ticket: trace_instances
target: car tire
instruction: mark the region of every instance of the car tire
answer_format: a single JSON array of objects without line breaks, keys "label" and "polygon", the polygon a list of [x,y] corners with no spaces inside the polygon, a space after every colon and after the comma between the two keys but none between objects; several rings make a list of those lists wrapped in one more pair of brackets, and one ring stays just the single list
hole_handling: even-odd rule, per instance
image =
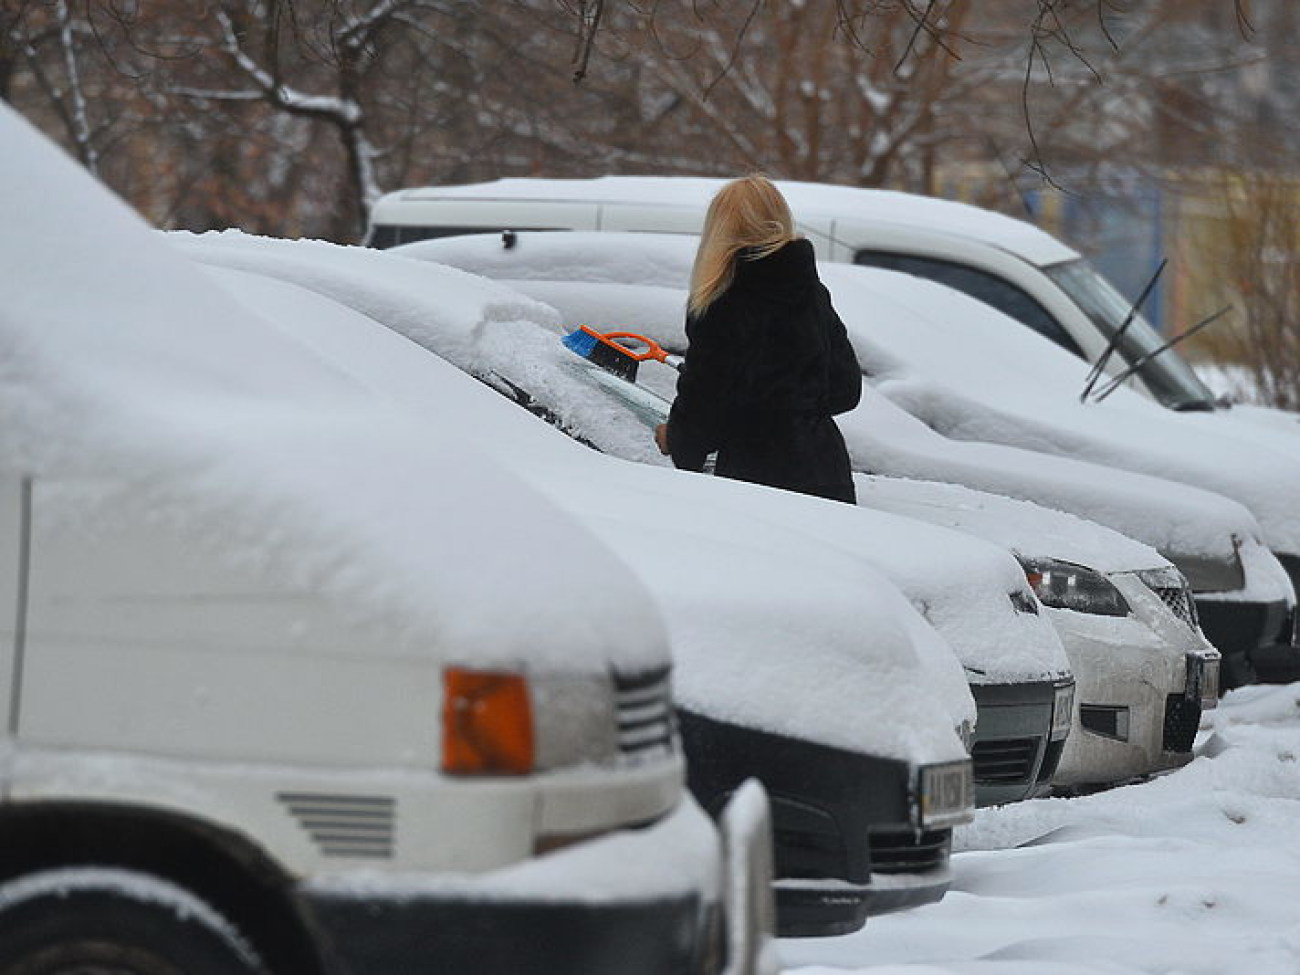
[{"label": "car tire", "polygon": [[150,874],[114,868],[87,867],[46,870],[21,876],[0,884],[0,975],[267,975],[257,955],[235,927],[204,901],[171,882]]}]

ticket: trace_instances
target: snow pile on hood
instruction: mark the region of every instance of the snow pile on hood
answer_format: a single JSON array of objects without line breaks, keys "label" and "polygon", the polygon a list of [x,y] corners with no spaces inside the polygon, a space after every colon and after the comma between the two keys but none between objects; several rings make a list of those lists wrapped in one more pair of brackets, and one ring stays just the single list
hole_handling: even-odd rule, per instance
[{"label": "snow pile on hood", "polygon": [[1103,573],[1133,572],[1171,565],[1154,549],[1093,522],[1027,502],[976,491],[953,484],[860,474],[854,476],[858,499],[862,505],[966,532],[1007,548],[1020,557],[1056,559],[1082,565]]},{"label": "snow pile on hood", "polygon": [[[570,668],[641,667],[666,660],[664,631],[629,572],[569,518],[456,436],[419,430],[361,386],[234,300],[8,108],[0,106],[0,180],[29,191],[10,193],[0,235],[0,262],[6,269],[6,294],[1,306],[0,457],[6,470],[45,479],[76,475],[124,484],[111,501],[166,506],[158,515],[208,525],[211,539],[231,561],[325,593],[363,616],[398,621],[413,631],[412,641],[450,659],[508,664],[529,660]],[[573,592],[586,588],[627,609],[581,615],[562,611]],[[546,552],[553,569],[539,576],[529,565]]]},{"label": "snow pile on hood", "polygon": [[[1008,555],[967,537],[952,535],[912,521],[864,510],[846,519],[844,513],[808,518],[800,512],[810,506],[806,499],[784,497],[779,509],[765,491],[755,513],[771,521],[768,511],[779,511],[801,529],[876,566],[915,603],[953,646],[962,662],[983,682],[1035,678],[1068,672],[1068,664],[1054,631],[1044,619],[1014,612],[1009,594],[1026,588],[1022,571]],[[611,404],[581,371],[581,365],[547,329],[496,323],[478,330],[480,341],[476,361],[532,394],[544,406],[579,429],[618,426],[619,435],[595,438],[608,451],[612,442],[640,439],[639,447],[624,452],[616,442],[613,453],[638,458],[652,449],[648,430],[642,424],[611,413]],[[406,324],[430,299],[427,285],[412,287],[405,261],[397,261],[391,274],[373,259],[355,263],[350,271],[346,266],[353,252],[337,247],[323,291],[376,318],[441,355],[453,358],[462,345],[456,335],[440,341],[432,308],[418,327]],[[297,259],[265,260],[265,272],[315,288],[326,274],[305,271],[300,262],[310,261],[316,249]],[[529,465],[543,460],[534,443],[511,443],[510,459],[529,458]],[[188,251],[206,260],[227,263],[220,248],[198,250],[202,237]],[[397,305],[407,310],[401,318],[385,318],[385,309]],[[251,249],[265,257],[271,247],[253,240]],[[736,533],[719,522],[714,531],[729,537]],[[295,249],[293,242],[282,242],[275,250],[282,253]],[[665,482],[664,492],[679,490],[676,479]],[[237,240],[227,235],[220,239],[233,247]],[[504,341],[488,342],[493,332]]]}]

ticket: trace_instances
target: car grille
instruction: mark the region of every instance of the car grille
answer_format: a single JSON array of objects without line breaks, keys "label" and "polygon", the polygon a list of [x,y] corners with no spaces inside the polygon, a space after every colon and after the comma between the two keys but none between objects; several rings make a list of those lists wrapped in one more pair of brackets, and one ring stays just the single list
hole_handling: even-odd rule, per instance
[{"label": "car grille", "polygon": [[671,751],[675,748],[676,732],[671,685],[671,667],[665,667],[637,674],[614,673],[613,681],[615,696],[619,751],[625,755],[639,755],[659,751]]},{"label": "car grille", "polygon": [[1201,708],[1199,701],[1189,701],[1184,694],[1174,694],[1168,696],[1166,704],[1163,731],[1163,749],[1168,752],[1183,753],[1190,752],[1200,724]]},{"label": "car grille", "polygon": [[1154,591],[1176,617],[1194,630],[1198,628],[1199,623],[1194,602],[1190,590],[1184,587],[1151,587]]},{"label": "car grille", "polygon": [[975,782],[983,784],[1004,784],[1030,781],[1038,749],[1038,740],[1034,738],[976,741],[972,749],[972,756]]},{"label": "car grille", "polygon": [[916,832],[910,829],[898,831],[874,831],[868,836],[873,873],[891,874],[914,873],[933,869],[944,866],[949,859],[951,830],[939,830]]}]

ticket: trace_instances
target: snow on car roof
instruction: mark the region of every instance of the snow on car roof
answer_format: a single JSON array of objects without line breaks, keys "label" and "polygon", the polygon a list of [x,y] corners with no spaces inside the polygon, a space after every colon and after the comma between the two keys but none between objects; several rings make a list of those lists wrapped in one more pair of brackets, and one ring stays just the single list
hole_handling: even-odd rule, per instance
[{"label": "snow on car roof", "polygon": [[[1009,593],[1024,588],[1024,575],[1008,553],[971,538],[879,512],[861,511],[846,519],[798,497],[782,496],[779,510],[771,492],[754,493],[746,486],[733,506],[771,522],[778,511],[793,525],[875,564],[917,604],[926,607],[930,618],[953,644],[963,662],[994,680],[1061,673],[1068,668],[1056,635],[1044,621],[1012,612]],[[462,337],[445,335],[427,283],[421,282],[417,269],[429,265],[380,252],[313,246],[226,234],[176,238],[192,254],[246,268],[259,262],[265,272],[290,278],[363,310],[439,354],[465,362]],[[498,322],[493,328],[479,328],[478,370],[488,367],[539,396],[542,405],[582,426],[584,418],[608,417],[609,402],[584,379],[565,372],[564,363],[572,358],[550,330],[525,321],[512,326]],[[692,483],[679,477],[666,479],[659,491],[680,497],[682,504],[693,504]],[[530,444],[515,443],[512,452],[535,460],[539,443],[551,451],[556,437],[532,435]],[[650,444],[649,432],[633,428],[631,434]],[[727,523],[725,513],[712,529],[717,535]]]},{"label": "snow on car roof", "polygon": [[[983,241],[1021,256],[1039,265],[1079,258],[1079,253],[1027,222],[961,202],[887,190],[779,180],[775,182],[786,197],[796,218],[833,217],[842,225],[846,219],[885,226],[906,227]],[[590,179],[507,178],[483,183],[409,188],[386,195],[378,203],[374,216],[375,223],[418,224],[418,209],[405,210],[407,206],[437,199],[473,200],[564,201],[692,209],[702,215],[713,195],[726,183],[726,179],[695,177],[607,176]]]},{"label": "snow on car roof", "polygon": [[[676,475],[606,458],[554,432],[457,368],[344,304],[277,277],[214,266],[209,271],[223,286],[270,314],[276,324],[376,389],[381,388],[434,435],[445,426],[459,427],[497,448],[545,495],[581,514],[583,524],[649,581],[650,602],[666,621],[676,659],[674,690],[679,703],[714,717],[846,748],[913,761],[949,760],[963,753],[953,727],[974,717],[973,702],[951,650],[892,587],[862,562],[802,536],[798,528],[742,518],[733,499]],[[422,291],[404,293],[387,285],[364,257],[365,272],[353,281],[340,265],[331,265],[332,288],[396,298],[413,313],[437,305],[438,274],[424,274]],[[563,604],[577,619],[585,615],[600,592],[574,589]],[[552,565],[544,557],[531,564],[533,574],[545,577]],[[717,527],[740,524],[749,530],[738,537]],[[288,275],[293,262],[266,261]],[[531,332],[550,337],[531,322]]]},{"label": "snow on car roof", "polygon": [[[1168,553],[1231,559],[1234,535],[1250,546],[1260,530],[1255,518],[1241,504],[1193,486],[1074,457],[1039,452],[1036,438],[991,443],[942,435],[867,386],[860,408],[837,418],[859,469],[929,480],[943,480],[1051,506],[1106,525]],[[988,397],[1002,396],[1016,405],[1000,414],[1009,433],[1021,431],[1035,414],[1054,415],[1050,404],[1082,385],[1081,365],[1026,329],[1011,324],[986,306],[946,288],[895,272],[821,264],[822,276],[847,294],[840,311],[854,331],[860,357],[877,389],[903,399],[908,391],[932,390],[938,403],[966,402],[941,379],[986,387]],[[505,250],[495,235],[451,237],[405,245],[393,251],[497,277],[557,308],[570,326],[580,323],[603,329],[623,327],[626,322],[670,348],[685,348],[682,307],[694,246],[688,239],[659,233],[520,233],[513,249]],[[951,323],[971,324],[978,314],[986,327],[1027,341],[1040,376],[1030,395],[1017,392],[1026,384],[1016,369],[988,354],[988,335],[975,340]],[[1167,415],[1124,389],[1101,406],[1128,409],[1176,423],[1193,418]],[[988,371],[974,375],[966,363],[991,360]],[[932,364],[939,378],[928,381]]]},{"label": "snow on car roof", "polygon": [[[631,573],[570,518],[457,436],[418,429],[357,382],[230,296],[10,109],[0,105],[0,179],[11,188],[0,230],[0,262],[6,273],[5,299],[0,305],[0,460],[8,472],[43,478],[82,473],[130,483],[143,504],[165,499],[177,514],[208,525],[213,542],[242,567],[291,571],[294,580],[410,631],[409,647],[463,662],[519,665],[523,661],[580,669],[658,666],[668,659],[664,631]],[[448,297],[459,288],[466,303],[488,285],[448,269]],[[575,591],[593,595],[590,613],[569,612]],[[528,557],[546,552],[553,568],[539,576]]]}]

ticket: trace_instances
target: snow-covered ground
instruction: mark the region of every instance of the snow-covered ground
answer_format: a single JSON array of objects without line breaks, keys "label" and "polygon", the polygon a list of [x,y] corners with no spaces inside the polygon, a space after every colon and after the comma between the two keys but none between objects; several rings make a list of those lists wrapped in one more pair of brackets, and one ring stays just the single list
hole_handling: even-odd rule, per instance
[{"label": "snow-covered ground", "polygon": [[782,958],[788,975],[867,971],[880,975],[1291,975],[1300,972],[1300,685],[1249,687],[1230,692],[1204,721],[1193,764],[1154,780],[1084,797],[1034,800],[980,811],[974,823],[957,831],[953,888],[941,903],[870,921],[861,932],[838,938],[781,941]]}]

